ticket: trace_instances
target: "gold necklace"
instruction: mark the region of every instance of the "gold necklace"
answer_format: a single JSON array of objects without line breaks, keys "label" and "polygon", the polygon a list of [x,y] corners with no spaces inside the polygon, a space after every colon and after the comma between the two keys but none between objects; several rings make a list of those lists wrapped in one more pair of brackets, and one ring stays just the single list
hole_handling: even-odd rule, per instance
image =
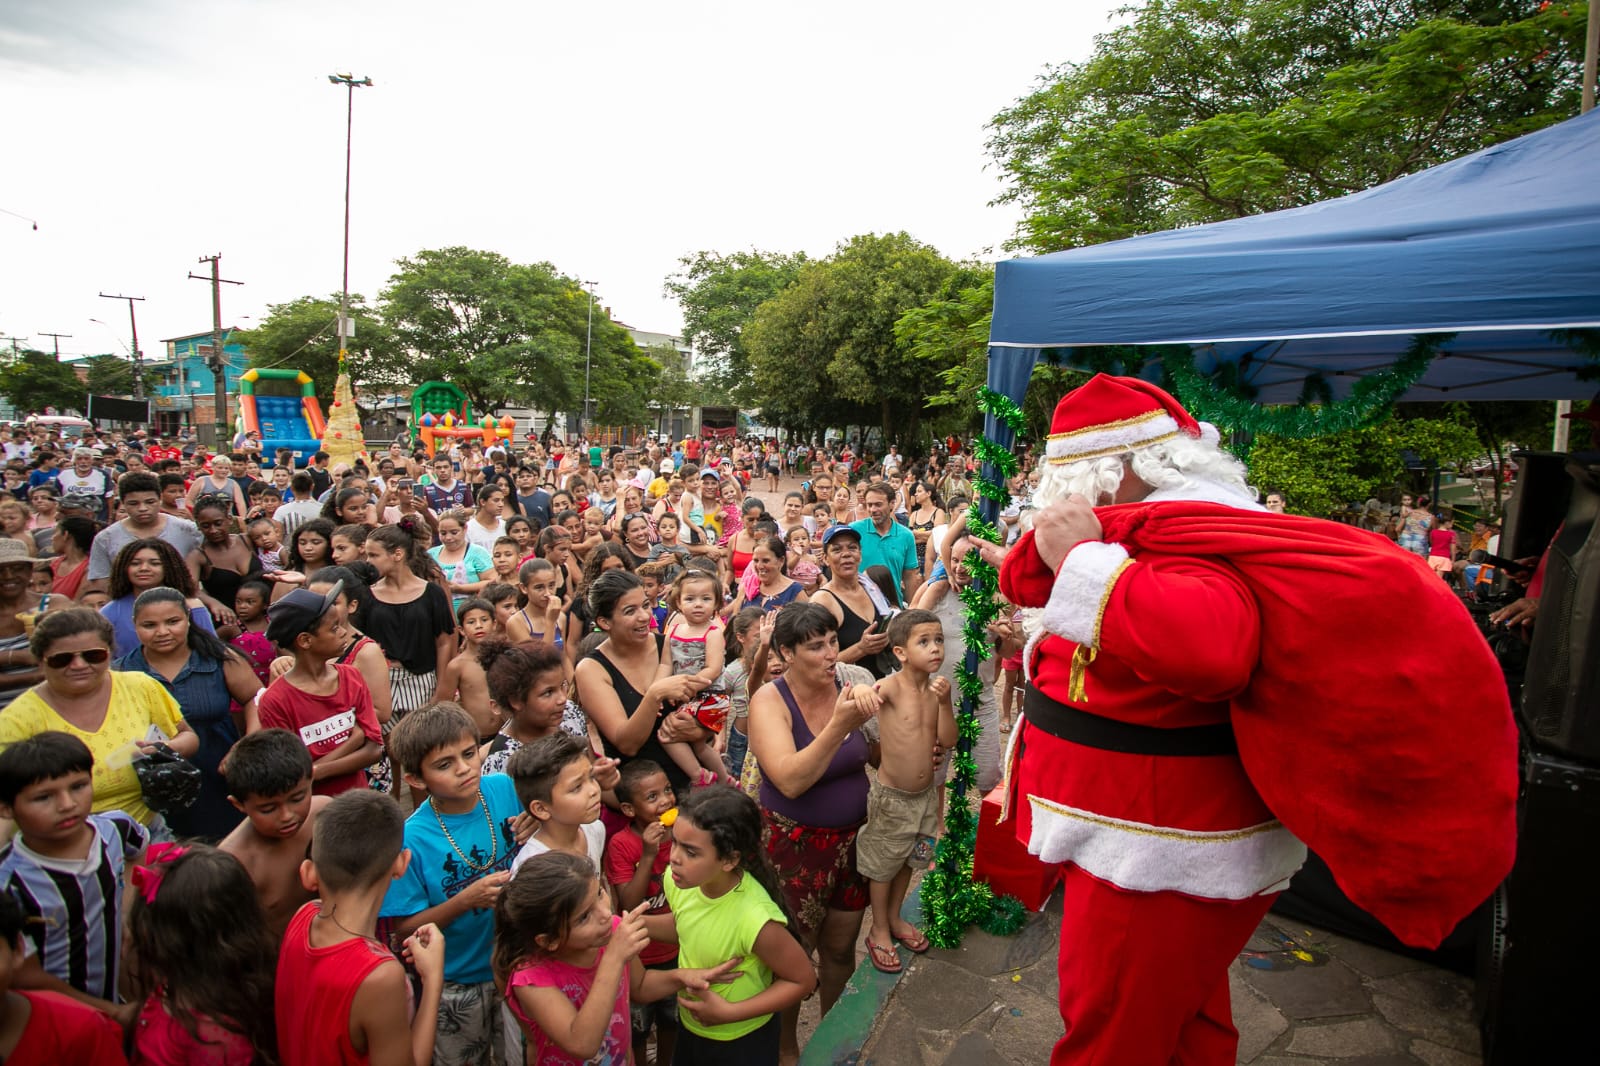
[{"label": "gold necklace", "polygon": [[487,862],[481,864],[473,862],[457,843],[439,812],[431,797],[428,802],[438,825],[451,847],[471,871],[480,872],[491,869],[498,863],[498,837],[481,784],[478,793],[491,841],[491,852]]}]

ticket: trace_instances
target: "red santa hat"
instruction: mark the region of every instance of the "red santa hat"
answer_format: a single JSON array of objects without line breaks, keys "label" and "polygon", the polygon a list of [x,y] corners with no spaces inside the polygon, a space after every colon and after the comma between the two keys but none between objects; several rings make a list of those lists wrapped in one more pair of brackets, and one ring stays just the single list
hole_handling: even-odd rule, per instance
[{"label": "red santa hat", "polygon": [[1196,421],[1168,392],[1139,378],[1096,374],[1090,381],[1064,396],[1055,410],[1046,448],[1047,460],[1053,464],[1065,464],[1124,453],[1184,435],[1215,444],[1220,439],[1214,426]]}]

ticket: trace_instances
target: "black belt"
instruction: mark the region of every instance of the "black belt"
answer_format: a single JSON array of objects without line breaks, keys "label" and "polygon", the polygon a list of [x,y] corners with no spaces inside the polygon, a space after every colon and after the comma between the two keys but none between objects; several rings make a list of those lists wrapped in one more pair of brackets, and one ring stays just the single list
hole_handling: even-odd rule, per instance
[{"label": "black belt", "polygon": [[1127,723],[1086,712],[1054,700],[1030,685],[1025,688],[1024,713],[1029,724],[1055,737],[1090,748],[1129,754],[1160,756],[1213,756],[1238,754],[1237,742],[1230,723],[1171,728],[1161,728]]}]

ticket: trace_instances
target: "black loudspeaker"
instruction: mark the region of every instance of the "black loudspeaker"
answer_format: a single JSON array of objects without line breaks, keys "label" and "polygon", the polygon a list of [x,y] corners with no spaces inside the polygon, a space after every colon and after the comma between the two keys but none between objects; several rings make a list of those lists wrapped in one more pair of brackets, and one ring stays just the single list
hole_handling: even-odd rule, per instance
[{"label": "black loudspeaker", "polygon": [[1531,452],[1514,452],[1512,457],[1517,469],[1513,492],[1506,506],[1498,555],[1509,559],[1541,556],[1566,513],[1571,492],[1571,481],[1566,469],[1568,458],[1567,453]]},{"label": "black loudspeaker", "polygon": [[1512,874],[1493,897],[1491,927],[1480,943],[1478,990],[1485,1066],[1522,1066],[1596,1061],[1594,1010],[1600,991],[1594,960],[1600,952],[1600,924],[1595,921],[1594,893],[1600,874],[1600,769],[1530,749],[1524,744],[1517,858]]},{"label": "black loudspeaker", "polygon": [[1536,750],[1600,766],[1600,525],[1600,453],[1589,452],[1571,455],[1565,470],[1570,479],[1570,499],[1559,532],[1550,544],[1519,710],[1521,723]]}]

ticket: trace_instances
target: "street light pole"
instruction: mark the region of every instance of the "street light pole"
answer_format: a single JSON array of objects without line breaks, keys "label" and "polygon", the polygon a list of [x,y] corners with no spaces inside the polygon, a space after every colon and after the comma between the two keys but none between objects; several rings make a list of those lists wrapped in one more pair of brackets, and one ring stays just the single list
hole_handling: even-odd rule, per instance
[{"label": "street light pole", "polygon": [[128,296],[99,293],[101,297],[128,301],[130,320],[130,331],[132,335],[132,351],[134,378],[134,387],[133,394],[135,399],[144,399],[142,358],[138,342],[134,303],[144,301],[143,296]]},{"label": "street light pole", "polygon": [[341,299],[338,327],[338,350],[339,370],[343,371],[346,358],[346,348],[349,335],[348,316],[348,274],[350,215],[350,199],[353,116],[353,96],[355,87],[370,87],[373,83],[370,76],[357,80],[350,74],[328,74],[330,83],[347,86],[347,129],[342,278]]},{"label": "street light pole", "polygon": [[592,335],[592,326],[594,303],[594,280],[582,283],[587,287],[589,298],[586,332],[585,359],[585,385],[583,419],[580,432],[587,437],[591,421],[590,402]]}]

